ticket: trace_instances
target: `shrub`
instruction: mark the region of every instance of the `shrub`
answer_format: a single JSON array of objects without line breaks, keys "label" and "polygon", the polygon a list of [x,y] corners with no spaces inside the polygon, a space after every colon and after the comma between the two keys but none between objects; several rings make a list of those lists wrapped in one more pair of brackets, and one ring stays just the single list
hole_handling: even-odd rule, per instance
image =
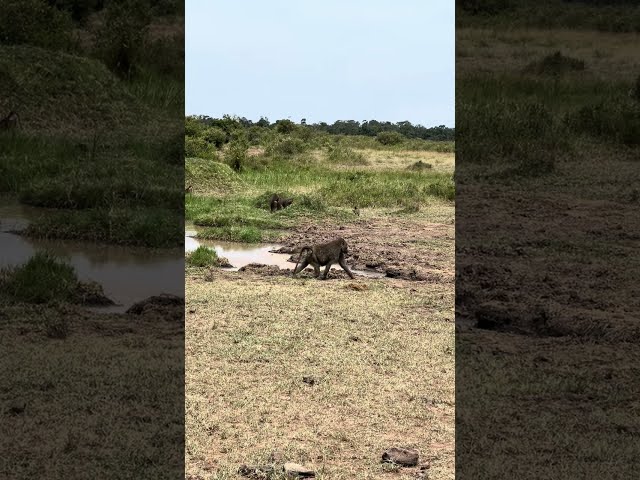
[{"label": "shrub", "polygon": [[216,161],[218,159],[218,155],[215,146],[209,143],[201,137],[193,137],[187,136],[185,139],[184,151],[187,158],[192,157],[212,160]]},{"label": "shrub", "polygon": [[290,157],[297,154],[302,153],[308,149],[308,146],[301,139],[292,137],[278,137],[271,143],[266,147],[265,153],[270,156],[275,156]]},{"label": "shrub", "polygon": [[144,50],[143,45],[150,19],[148,10],[143,0],[125,0],[118,2],[110,2],[106,10],[105,19],[96,33],[96,44],[95,51],[98,57],[114,72],[122,77],[129,79],[138,72],[143,58]]},{"label": "shrub", "polygon": [[228,139],[226,133],[222,129],[215,127],[210,127],[205,130],[202,135],[205,140],[219,149],[226,143]]},{"label": "shrub", "polygon": [[226,153],[225,158],[226,162],[231,168],[237,172],[239,172],[243,169],[247,159],[247,152],[248,146],[246,140],[242,139],[238,139],[240,140],[235,140],[229,143],[228,151]]},{"label": "shrub", "polygon": [[293,132],[294,131],[296,127],[295,123],[290,120],[286,119],[281,119],[283,120],[278,120],[276,123],[276,131],[279,133],[285,134],[289,134]]},{"label": "shrub", "polygon": [[401,143],[406,139],[403,135],[397,132],[385,131],[387,132],[381,132],[376,136],[376,140],[383,145],[396,145]]},{"label": "shrub", "polygon": [[144,42],[144,56],[141,62],[151,70],[161,75],[168,75],[175,79],[182,81],[184,78],[184,67],[185,63],[184,50],[184,37],[181,35],[176,35],[169,37],[162,37],[151,41],[147,39]]},{"label": "shrub", "polygon": [[213,249],[203,246],[199,246],[197,249],[189,253],[186,257],[186,261],[187,265],[198,267],[202,267],[213,266],[218,264],[218,257],[217,253]]},{"label": "shrub", "polygon": [[51,254],[46,252],[38,252],[24,264],[7,273],[2,289],[15,301],[29,303],[44,303],[54,300],[71,300],[78,286],[78,281],[73,267],[61,261]]},{"label": "shrub", "polygon": [[13,45],[25,44],[43,47],[50,49],[68,49],[72,44],[71,32],[72,23],[69,14],[59,10],[49,5],[44,0],[3,0],[0,4],[0,44]]}]

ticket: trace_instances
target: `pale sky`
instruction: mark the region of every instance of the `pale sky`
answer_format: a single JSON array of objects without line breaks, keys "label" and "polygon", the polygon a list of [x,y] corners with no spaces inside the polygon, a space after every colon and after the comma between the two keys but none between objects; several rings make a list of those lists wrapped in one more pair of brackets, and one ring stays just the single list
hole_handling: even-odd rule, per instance
[{"label": "pale sky", "polygon": [[236,115],[256,121],[264,115],[272,122],[286,117],[298,123],[304,117],[309,123],[351,120],[408,121],[428,127],[443,125],[454,128],[455,54],[455,9],[453,0],[206,0],[186,0],[186,114],[220,117],[224,114]]}]

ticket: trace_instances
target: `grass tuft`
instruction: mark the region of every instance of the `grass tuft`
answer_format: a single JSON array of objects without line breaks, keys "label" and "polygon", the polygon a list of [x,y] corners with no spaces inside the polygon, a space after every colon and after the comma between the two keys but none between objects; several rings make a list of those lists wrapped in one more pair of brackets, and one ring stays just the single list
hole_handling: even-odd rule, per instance
[{"label": "grass tuft", "polygon": [[199,246],[197,249],[189,253],[186,257],[186,263],[190,266],[201,267],[214,266],[218,264],[218,257],[217,253],[213,249],[203,246]]}]

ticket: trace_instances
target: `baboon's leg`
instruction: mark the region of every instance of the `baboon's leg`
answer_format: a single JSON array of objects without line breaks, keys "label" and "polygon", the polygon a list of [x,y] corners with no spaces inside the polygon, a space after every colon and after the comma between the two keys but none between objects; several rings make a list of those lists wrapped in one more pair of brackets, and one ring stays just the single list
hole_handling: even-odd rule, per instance
[{"label": "baboon's leg", "polygon": [[296,269],[294,270],[293,275],[296,275],[307,267],[309,263],[309,260],[307,256],[306,258],[301,261]]},{"label": "baboon's leg", "polygon": [[339,262],[340,265],[346,272],[352,280],[353,278],[354,280],[354,276],[347,265],[343,255],[340,255]]},{"label": "baboon's leg", "polygon": [[323,280],[327,279],[331,267],[331,263],[328,263],[325,268],[323,276],[321,277]]},{"label": "baboon's leg", "polygon": [[314,264],[313,266],[314,270],[314,274],[315,278],[318,278],[320,275],[320,270],[319,266]]}]

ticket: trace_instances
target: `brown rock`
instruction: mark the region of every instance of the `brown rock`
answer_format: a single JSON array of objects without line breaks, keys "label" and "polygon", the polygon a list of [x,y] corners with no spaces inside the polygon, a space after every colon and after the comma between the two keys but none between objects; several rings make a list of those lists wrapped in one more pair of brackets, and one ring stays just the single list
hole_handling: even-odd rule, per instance
[{"label": "brown rock", "polygon": [[382,462],[387,463],[393,463],[402,466],[412,467],[418,465],[419,453],[417,449],[411,449],[392,447],[382,453]]},{"label": "brown rock", "polygon": [[284,464],[283,470],[288,478],[315,478],[315,472],[301,465],[292,462],[288,462]]}]

